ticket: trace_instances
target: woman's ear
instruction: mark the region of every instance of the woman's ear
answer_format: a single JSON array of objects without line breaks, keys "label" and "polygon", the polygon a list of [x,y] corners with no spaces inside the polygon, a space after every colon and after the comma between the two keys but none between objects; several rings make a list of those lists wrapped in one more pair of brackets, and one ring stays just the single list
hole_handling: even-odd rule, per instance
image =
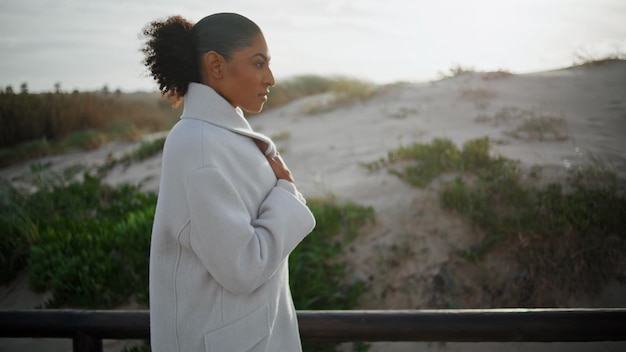
[{"label": "woman's ear", "polygon": [[218,53],[214,51],[210,51],[204,55],[203,60],[203,64],[206,74],[210,77],[216,79],[221,79],[223,76],[222,71],[223,73],[223,68],[225,60],[223,56]]}]

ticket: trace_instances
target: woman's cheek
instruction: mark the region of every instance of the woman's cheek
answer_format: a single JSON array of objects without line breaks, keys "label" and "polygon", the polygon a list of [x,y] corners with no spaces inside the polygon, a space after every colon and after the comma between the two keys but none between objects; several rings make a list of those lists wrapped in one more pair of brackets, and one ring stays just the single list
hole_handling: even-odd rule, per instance
[{"label": "woman's cheek", "polygon": [[243,83],[244,83],[252,88],[256,88],[256,86],[258,82],[258,76],[259,76],[255,70],[249,69],[248,69],[244,71],[242,75]]}]

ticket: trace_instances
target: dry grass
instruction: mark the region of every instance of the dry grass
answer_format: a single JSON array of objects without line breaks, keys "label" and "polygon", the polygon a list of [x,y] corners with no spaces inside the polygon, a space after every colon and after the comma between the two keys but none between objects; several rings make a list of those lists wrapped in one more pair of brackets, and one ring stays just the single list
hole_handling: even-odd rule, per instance
[{"label": "dry grass", "polygon": [[487,72],[483,74],[482,75],[482,79],[485,81],[497,80],[500,79],[507,78],[513,75],[510,71],[504,69],[500,69],[500,70],[492,72]]},{"label": "dry grass", "polygon": [[369,82],[353,79],[342,78],[336,81],[331,87],[329,92],[331,95],[326,99],[319,99],[309,104],[307,104],[302,108],[302,112],[309,115],[319,114],[331,111],[357,103],[365,101],[373,97],[379,90],[377,86]]},{"label": "dry grass", "polygon": [[595,55],[584,49],[579,49],[573,54],[574,58],[574,62],[573,63],[574,67],[589,67],[602,65],[613,62],[618,62],[626,60],[626,53],[619,51],[606,55],[601,56]]},{"label": "dry grass", "polygon": [[490,99],[495,97],[496,93],[492,90],[488,88],[479,86],[470,86],[468,87],[463,87],[459,89],[459,93],[461,97],[472,100],[476,100],[483,101],[486,99]]},{"label": "dry grass", "polygon": [[511,137],[527,141],[563,141],[569,139],[569,134],[566,122],[562,115],[556,114],[552,112],[547,112],[536,109],[521,109],[517,107],[502,107],[495,115],[491,116],[484,113],[480,114],[475,118],[475,122],[482,123],[489,123],[498,126],[504,125],[510,128],[504,133]]},{"label": "dry grass", "polygon": [[448,72],[445,72],[439,71],[439,75],[441,79],[453,78],[461,76],[470,73],[474,73],[476,72],[474,68],[472,67],[465,67],[457,64],[448,69]]}]

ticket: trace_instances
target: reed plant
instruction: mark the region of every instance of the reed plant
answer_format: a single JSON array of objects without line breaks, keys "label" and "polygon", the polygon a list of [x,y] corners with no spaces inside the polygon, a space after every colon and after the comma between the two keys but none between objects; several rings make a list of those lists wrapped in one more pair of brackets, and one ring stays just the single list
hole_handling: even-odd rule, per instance
[{"label": "reed plant", "polygon": [[63,92],[30,94],[26,91],[18,94],[9,89],[0,90],[0,163],[0,167],[9,165],[16,162],[59,153],[74,148],[94,149],[111,140],[126,140],[135,141],[139,139],[142,133],[169,129],[181,112],[166,105],[158,104],[158,95],[145,94],[141,95],[108,94],[93,92],[79,92],[67,93]]}]

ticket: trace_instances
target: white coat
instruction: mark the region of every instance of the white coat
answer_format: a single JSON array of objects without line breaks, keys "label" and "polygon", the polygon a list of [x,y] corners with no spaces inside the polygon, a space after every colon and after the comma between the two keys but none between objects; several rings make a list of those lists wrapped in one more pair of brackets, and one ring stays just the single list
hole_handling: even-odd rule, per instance
[{"label": "white coat", "polygon": [[285,180],[277,180],[267,160],[251,138],[257,138],[269,144],[268,153],[275,153],[275,147],[269,138],[253,131],[239,108],[235,109],[209,86],[191,82],[185,98],[183,114],[166,139],[163,155],[163,165],[152,237],[150,259],[150,303],[151,347],[154,352],[197,351],[219,352],[268,351],[300,351],[301,347],[296,316],[288,281],[288,255],[315,226],[314,218],[294,184]]}]

